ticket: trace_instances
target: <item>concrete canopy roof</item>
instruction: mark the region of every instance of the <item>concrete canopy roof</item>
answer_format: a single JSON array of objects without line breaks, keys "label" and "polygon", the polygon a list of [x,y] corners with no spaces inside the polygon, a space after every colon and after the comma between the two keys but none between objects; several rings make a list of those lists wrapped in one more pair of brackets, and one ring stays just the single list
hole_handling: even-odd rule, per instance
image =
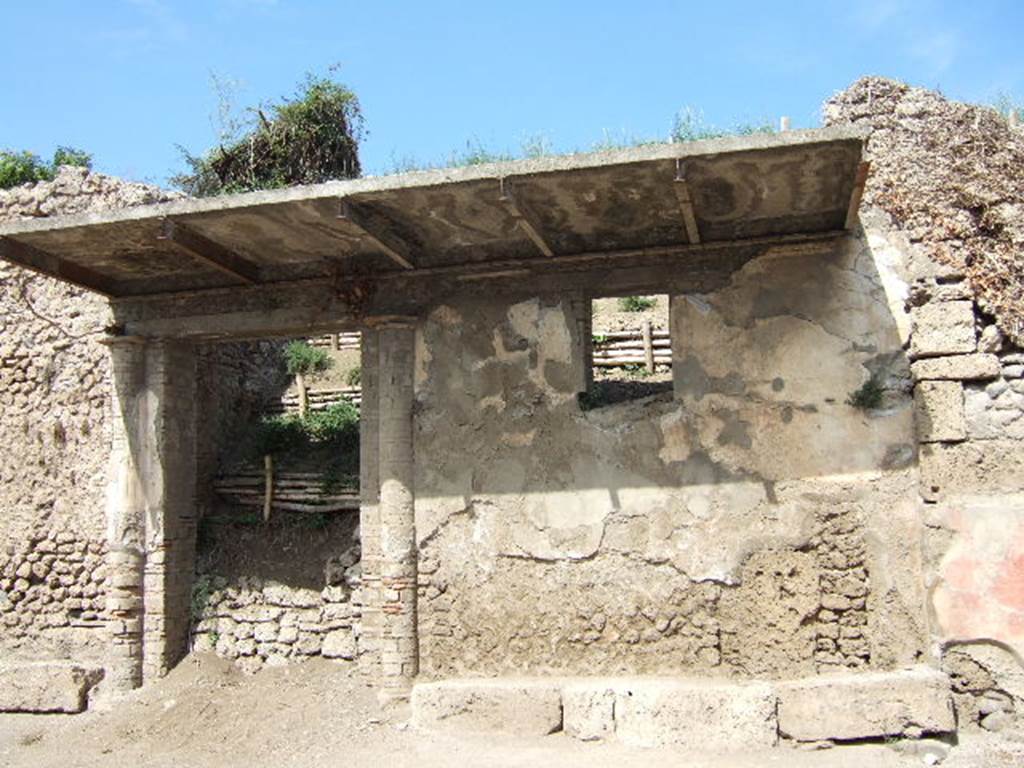
[{"label": "concrete canopy roof", "polygon": [[114,211],[0,224],[0,255],[9,261],[119,299],[327,278],[471,269],[487,262],[556,259],[561,256],[747,243],[760,240],[833,233],[848,226],[857,208],[866,170],[861,162],[864,134],[855,128],[835,128],[730,138],[373,177],[285,189],[170,202]]}]

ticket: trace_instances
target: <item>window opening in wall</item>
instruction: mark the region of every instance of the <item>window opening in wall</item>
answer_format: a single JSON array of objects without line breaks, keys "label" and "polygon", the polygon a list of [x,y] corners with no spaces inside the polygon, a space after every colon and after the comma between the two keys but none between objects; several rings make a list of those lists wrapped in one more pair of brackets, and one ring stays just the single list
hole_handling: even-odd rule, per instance
[{"label": "window opening in wall", "polygon": [[589,340],[589,347],[586,351],[590,369],[590,381],[586,392],[580,394],[580,405],[585,409],[672,392],[671,345],[669,326],[669,301],[667,295],[630,295],[592,299],[590,303],[590,328],[585,330]]}]

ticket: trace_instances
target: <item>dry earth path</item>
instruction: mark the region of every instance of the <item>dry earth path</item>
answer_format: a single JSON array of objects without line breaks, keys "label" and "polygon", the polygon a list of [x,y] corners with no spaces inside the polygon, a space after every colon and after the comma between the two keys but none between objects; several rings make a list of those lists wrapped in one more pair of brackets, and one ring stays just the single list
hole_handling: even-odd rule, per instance
[{"label": "dry earth path", "polygon": [[[96,708],[80,716],[0,715],[0,766],[43,768],[251,768],[329,766],[393,768],[576,766],[591,768],[630,768],[653,765],[716,768],[757,768],[767,766],[802,768],[880,768],[927,765],[922,756],[901,754],[891,746],[870,745],[809,752],[785,748],[722,755],[700,754],[668,749],[638,749],[610,744],[584,744],[558,734],[540,739],[441,736],[414,732],[407,724],[408,711],[380,712],[373,692],[346,667],[321,660],[244,675],[227,662],[212,656],[192,655],[164,680],[110,707]],[[1024,746],[980,737],[952,750],[944,766],[1024,766]]]}]

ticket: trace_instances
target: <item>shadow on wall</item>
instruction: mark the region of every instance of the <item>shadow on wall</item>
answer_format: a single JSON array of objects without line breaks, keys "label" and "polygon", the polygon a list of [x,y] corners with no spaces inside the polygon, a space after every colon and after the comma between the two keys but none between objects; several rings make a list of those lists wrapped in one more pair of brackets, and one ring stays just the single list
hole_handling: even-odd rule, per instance
[{"label": "shadow on wall", "polygon": [[[895,320],[865,242],[851,238],[831,253],[755,259],[735,274],[729,287],[710,295],[673,297],[671,317],[676,399],[664,395],[582,413],[575,399],[582,361],[569,301],[542,298],[506,305],[496,301],[438,307],[424,323],[418,352],[417,493],[426,506],[455,497],[463,503],[482,495],[522,496],[602,491],[614,507],[623,508],[631,492],[684,490],[688,487],[754,483],[765,487],[796,480],[903,469],[915,463],[910,374]],[[847,401],[871,379],[883,389],[877,407],[865,410]]]}]

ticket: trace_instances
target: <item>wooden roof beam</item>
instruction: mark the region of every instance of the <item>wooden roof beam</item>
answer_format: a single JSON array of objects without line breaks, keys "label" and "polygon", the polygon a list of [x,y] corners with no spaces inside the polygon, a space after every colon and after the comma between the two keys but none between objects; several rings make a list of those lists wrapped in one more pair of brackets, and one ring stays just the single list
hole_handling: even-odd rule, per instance
[{"label": "wooden roof beam", "polygon": [[170,241],[191,256],[224,273],[246,284],[254,285],[259,283],[257,265],[224,246],[210,239],[193,229],[170,219],[164,219],[161,224],[161,230],[157,239]]},{"label": "wooden roof beam", "polygon": [[701,242],[692,199],[685,176],[682,159],[676,159],[676,174],[673,184],[673,188],[683,220],[689,243],[695,245]]},{"label": "wooden roof beam", "polygon": [[372,221],[364,212],[344,199],[339,202],[339,210],[337,218],[347,221],[354,227],[360,231],[361,235],[373,242],[374,246],[385,253],[388,257],[407,270],[416,268],[416,261],[412,254],[412,248],[400,238],[382,228],[379,224]]},{"label": "wooden roof beam", "polygon": [[870,162],[863,161],[859,163],[855,178],[844,226],[845,230],[851,230],[857,224],[859,207],[870,170]]},{"label": "wooden roof beam", "polygon": [[504,178],[499,178],[499,201],[512,218],[516,219],[516,224],[527,236],[544,256],[550,258],[555,256],[554,251],[543,237],[534,221],[534,217],[530,216],[521,203],[517,202]]},{"label": "wooden roof beam", "polygon": [[115,296],[115,282],[108,277],[85,267],[58,257],[19,240],[9,237],[0,237],[0,258],[27,269],[49,277],[56,278],[108,297]]}]

